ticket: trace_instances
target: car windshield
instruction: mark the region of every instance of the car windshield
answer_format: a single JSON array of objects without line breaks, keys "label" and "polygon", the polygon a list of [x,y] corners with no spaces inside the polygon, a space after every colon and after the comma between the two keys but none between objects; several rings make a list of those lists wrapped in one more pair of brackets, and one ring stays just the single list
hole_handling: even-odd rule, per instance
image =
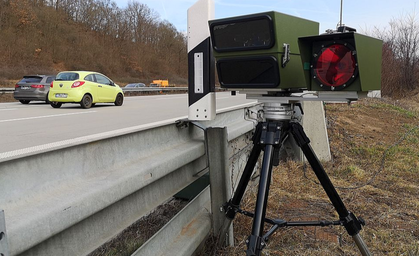
[{"label": "car windshield", "polygon": [[40,83],[42,79],[42,77],[36,76],[26,76],[18,83]]},{"label": "car windshield", "polygon": [[59,73],[56,78],[55,80],[64,81],[73,81],[79,79],[79,74],[77,73],[70,72],[67,72],[63,73]]}]

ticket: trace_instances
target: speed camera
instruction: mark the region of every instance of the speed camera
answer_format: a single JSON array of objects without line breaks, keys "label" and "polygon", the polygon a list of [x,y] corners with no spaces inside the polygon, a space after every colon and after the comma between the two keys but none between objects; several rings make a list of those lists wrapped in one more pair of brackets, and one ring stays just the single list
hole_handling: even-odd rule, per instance
[{"label": "speed camera", "polygon": [[300,18],[276,12],[262,13],[210,21],[209,23],[211,38],[219,81],[221,87],[234,90],[267,89],[264,91],[282,91],[295,92],[304,90],[313,91],[344,91],[365,92],[381,89],[381,66],[382,40],[360,34],[351,28],[341,27],[336,31],[325,34],[318,35],[318,23]]},{"label": "speed camera", "polygon": [[318,34],[319,23],[300,18],[276,12],[267,12],[256,14],[209,21],[210,32],[218,76],[221,87],[231,89],[239,89],[264,88],[282,90],[296,90],[307,88],[308,83],[305,79],[300,57],[300,51],[298,45],[298,37]]}]

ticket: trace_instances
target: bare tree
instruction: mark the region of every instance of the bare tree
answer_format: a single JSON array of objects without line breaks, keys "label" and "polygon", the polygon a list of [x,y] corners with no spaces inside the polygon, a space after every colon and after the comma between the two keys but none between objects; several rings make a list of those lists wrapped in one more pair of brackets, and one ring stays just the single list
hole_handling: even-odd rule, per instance
[{"label": "bare tree", "polygon": [[383,54],[382,79],[383,94],[392,96],[401,97],[409,94],[417,88],[419,87],[418,77],[419,67],[419,25],[415,13],[391,20],[389,30],[377,31],[378,36],[384,40]]},{"label": "bare tree", "polygon": [[166,21],[161,21],[158,14],[147,6],[136,1],[130,1],[125,9],[119,8],[116,3],[110,0],[0,0],[0,76],[19,77],[23,74],[28,72],[32,73],[38,70],[53,72],[65,69],[82,69],[99,71],[114,76],[146,79],[167,78],[173,77],[183,79],[187,77],[187,67],[186,40],[184,35],[176,30],[174,26]]}]

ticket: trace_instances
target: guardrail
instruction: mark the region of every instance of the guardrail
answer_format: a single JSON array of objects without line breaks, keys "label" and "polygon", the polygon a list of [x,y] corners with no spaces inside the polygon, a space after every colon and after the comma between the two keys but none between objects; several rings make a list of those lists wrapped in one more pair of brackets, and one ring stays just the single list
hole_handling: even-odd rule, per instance
[{"label": "guardrail", "polygon": [[[121,87],[124,92],[160,92],[160,91],[164,92],[175,91],[179,92],[184,91],[188,91],[188,87],[143,87],[131,88]],[[0,93],[14,93],[12,92],[16,89],[14,88],[0,88]],[[217,88],[217,90],[222,90],[224,89]]]},{"label": "guardrail", "polygon": [[188,91],[188,87],[146,87],[128,88],[122,87],[122,90],[125,92],[147,92],[164,91]]},{"label": "guardrail", "polygon": [[[209,171],[212,184],[217,184],[211,192],[207,188],[191,202],[157,234],[142,246],[134,255],[171,255],[176,247],[176,255],[191,255],[208,235],[211,229],[218,230],[211,223],[220,226],[224,219],[219,219],[219,208],[228,198],[233,185],[231,183],[245,165],[249,135],[255,124],[247,119],[247,112],[243,107],[239,109],[230,109],[218,114],[215,120],[194,125],[173,120],[169,120],[164,124],[128,128],[112,132],[112,138],[106,133],[42,147],[38,150],[28,151],[21,156],[18,152],[0,157],[0,208],[4,210],[6,232],[0,238],[0,254],[5,255],[86,255],[169,199],[175,194]],[[7,238],[8,248],[2,245]]]},{"label": "guardrail", "polygon": [[[188,87],[144,87],[132,88],[128,88],[122,87],[122,91],[123,89],[124,93],[137,92],[186,92],[188,91]],[[216,87],[215,90],[218,91],[226,91],[226,89],[218,87]]]},{"label": "guardrail", "polygon": [[[144,87],[132,88],[128,88],[122,87],[122,90],[125,92],[146,92],[165,91],[186,91],[189,89],[186,87]],[[16,88],[0,88],[0,93],[12,93],[15,89]]]},{"label": "guardrail", "polygon": [[0,88],[0,94],[7,93],[14,93],[12,92],[16,89],[14,88]]}]

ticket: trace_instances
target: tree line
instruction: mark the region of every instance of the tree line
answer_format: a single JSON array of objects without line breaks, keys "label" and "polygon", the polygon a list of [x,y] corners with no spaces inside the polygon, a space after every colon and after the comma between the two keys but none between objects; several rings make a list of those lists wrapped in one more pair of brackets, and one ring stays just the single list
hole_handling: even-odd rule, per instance
[{"label": "tree line", "polygon": [[[91,70],[100,72],[120,81],[142,81],[147,82],[153,79],[168,79],[186,84],[187,72],[187,58],[186,37],[169,22],[159,20],[159,14],[146,5],[136,1],[129,2],[126,8],[119,8],[116,3],[109,0],[0,0],[0,78],[18,79],[23,75],[31,73],[45,73],[52,74],[64,70]],[[382,77],[382,96],[404,97],[418,92],[419,84],[419,27],[415,13],[389,21],[389,28],[381,30],[376,28],[373,34],[383,40]]]},{"label": "tree line", "polygon": [[383,39],[382,72],[382,95],[395,97],[397,98],[411,96],[419,93],[419,25],[415,13],[404,15],[399,18],[393,18],[389,23],[389,27],[385,29],[376,29],[375,33],[379,38]]},{"label": "tree line", "polygon": [[0,77],[12,79],[30,73],[52,73],[63,70],[91,70],[103,73],[109,76],[124,80],[172,79],[186,81],[187,73],[187,58],[186,37],[169,22],[160,20],[158,13],[151,9],[147,5],[134,1],[129,2],[126,8],[119,8],[116,3],[109,0],[0,0]]}]

